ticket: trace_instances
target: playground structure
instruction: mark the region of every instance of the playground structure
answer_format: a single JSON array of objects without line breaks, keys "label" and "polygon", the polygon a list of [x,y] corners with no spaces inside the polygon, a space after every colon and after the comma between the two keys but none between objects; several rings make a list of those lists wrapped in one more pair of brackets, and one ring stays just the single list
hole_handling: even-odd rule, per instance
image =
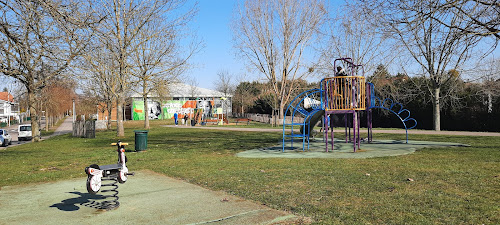
[{"label": "playground structure", "polygon": [[[104,193],[109,192],[114,192],[114,194],[106,195],[101,196],[104,198],[114,198],[111,200],[106,200],[99,203],[94,202],[96,208],[105,210],[116,209],[120,204],[118,201],[118,187],[117,183],[124,183],[127,181],[128,175],[134,175],[134,173],[129,173],[126,163],[127,159],[125,155],[125,147],[129,143],[122,143],[120,140],[116,143],[112,143],[113,146],[117,146],[118,158],[117,164],[113,164],[101,166],[93,164],[85,168],[85,171],[88,176],[86,184],[87,190],[90,194],[95,194],[100,191]],[[103,187],[112,187],[111,189],[105,190],[100,190],[102,186]],[[110,181],[110,183],[102,184],[102,180]]]},{"label": "playground structure", "polygon": [[[320,88],[312,89],[303,92],[294,98],[288,106],[283,121],[283,153],[285,150],[285,141],[289,138],[293,149],[293,139],[302,138],[302,151],[309,148],[310,137],[313,135],[313,127],[322,119],[322,127],[324,132],[325,150],[328,153],[328,131],[330,130],[331,144],[331,148],[334,149],[333,117],[337,115],[343,115],[345,126],[345,139],[346,143],[352,140],[354,152],[360,148],[360,112],[365,111],[367,116],[368,142],[372,142],[372,109],[377,108],[388,110],[400,119],[406,131],[406,143],[408,143],[408,130],[416,127],[417,121],[410,117],[410,111],[403,108],[402,104],[395,102],[389,98],[382,100],[375,96],[374,84],[366,82],[363,66],[354,64],[351,58],[341,58],[334,61],[334,68],[338,68],[336,76],[322,79],[320,83]],[[345,70],[337,67],[339,62],[346,66]],[[349,123],[348,117],[352,117],[352,123]],[[351,127],[353,130],[353,136],[351,139]],[[407,123],[413,125],[408,127]]]},{"label": "playground structure", "polygon": [[226,107],[224,103],[227,100],[224,96],[219,99],[205,100],[197,100],[195,107],[190,115],[191,121],[191,126],[195,126],[196,124],[205,125],[210,123],[220,125],[228,124],[227,112],[224,110],[228,108],[227,104]]},{"label": "playground structure", "polygon": [[191,126],[195,126],[196,124],[205,125],[209,124],[210,123],[220,125],[229,124],[228,119],[226,114],[209,114],[210,116],[211,117],[205,116],[204,111],[203,109],[195,109],[194,111],[194,115],[192,118]]}]

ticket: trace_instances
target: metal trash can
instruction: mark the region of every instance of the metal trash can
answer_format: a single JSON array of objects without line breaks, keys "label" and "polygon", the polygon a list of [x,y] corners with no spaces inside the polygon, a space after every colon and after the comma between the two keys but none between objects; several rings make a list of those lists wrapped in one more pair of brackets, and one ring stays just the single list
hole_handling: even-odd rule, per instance
[{"label": "metal trash can", "polygon": [[142,151],[147,149],[147,138],[148,130],[134,130],[135,134],[135,151]]}]

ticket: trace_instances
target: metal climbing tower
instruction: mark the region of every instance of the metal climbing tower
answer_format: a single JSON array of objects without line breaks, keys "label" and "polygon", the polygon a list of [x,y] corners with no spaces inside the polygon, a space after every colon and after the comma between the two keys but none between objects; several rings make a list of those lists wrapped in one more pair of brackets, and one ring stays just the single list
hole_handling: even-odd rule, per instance
[{"label": "metal climbing tower", "polygon": [[[360,148],[360,112],[365,111],[367,115],[368,143],[372,141],[372,109],[378,108],[388,110],[398,117],[403,124],[406,131],[406,141],[408,144],[408,130],[416,127],[417,121],[410,117],[410,111],[403,108],[402,104],[395,102],[391,99],[386,99],[382,100],[375,96],[374,85],[366,81],[364,73],[363,66],[354,64],[352,58],[339,58],[334,61],[334,67],[337,71],[334,77],[328,77],[321,80],[320,88],[308,90],[301,93],[290,102],[285,113],[283,123],[283,146],[282,151],[285,151],[285,142],[289,140],[293,150],[293,143],[294,139],[302,139],[302,150],[309,149],[310,138],[314,133],[313,128],[320,120],[324,120],[322,124],[324,133],[325,149],[328,153],[328,131],[331,130],[330,137],[332,150],[334,146],[334,139],[333,126],[331,122],[336,114],[342,114],[345,122],[345,139],[346,143],[352,141],[354,152]],[[352,117],[352,122],[348,121],[347,117]],[[351,128],[353,128],[353,136],[351,139]]]}]

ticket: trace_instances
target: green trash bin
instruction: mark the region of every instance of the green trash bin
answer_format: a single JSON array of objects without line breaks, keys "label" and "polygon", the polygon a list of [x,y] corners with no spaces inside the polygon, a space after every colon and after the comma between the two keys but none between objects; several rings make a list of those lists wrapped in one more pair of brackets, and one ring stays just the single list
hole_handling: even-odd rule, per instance
[{"label": "green trash bin", "polygon": [[135,134],[135,151],[142,151],[147,149],[147,137],[148,131],[146,130],[134,130]]}]

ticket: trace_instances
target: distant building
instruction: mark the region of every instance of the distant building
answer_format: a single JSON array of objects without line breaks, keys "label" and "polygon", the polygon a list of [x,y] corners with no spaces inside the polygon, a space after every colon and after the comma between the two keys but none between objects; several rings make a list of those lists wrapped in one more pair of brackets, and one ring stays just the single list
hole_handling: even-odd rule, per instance
[{"label": "distant building", "polygon": [[[226,95],[221,92],[204,88],[189,85],[181,83],[169,85],[169,100],[162,100],[157,96],[148,96],[148,109],[150,119],[172,119],[175,113],[182,114],[187,114],[192,117],[196,110],[202,110],[204,118],[216,117],[216,116],[221,114],[232,115],[232,95]],[[142,96],[137,93],[131,96],[132,100],[131,115],[133,120],[145,120],[144,104]]]},{"label": "distant building", "polygon": [[0,100],[8,101],[10,102],[14,102],[14,98],[10,93],[6,92],[0,92]]},{"label": "distant building", "polygon": [[10,120],[14,120],[19,121],[19,104],[14,102],[14,98],[10,93],[6,92],[0,92],[0,122],[4,123],[8,123],[8,119],[10,116]]}]

